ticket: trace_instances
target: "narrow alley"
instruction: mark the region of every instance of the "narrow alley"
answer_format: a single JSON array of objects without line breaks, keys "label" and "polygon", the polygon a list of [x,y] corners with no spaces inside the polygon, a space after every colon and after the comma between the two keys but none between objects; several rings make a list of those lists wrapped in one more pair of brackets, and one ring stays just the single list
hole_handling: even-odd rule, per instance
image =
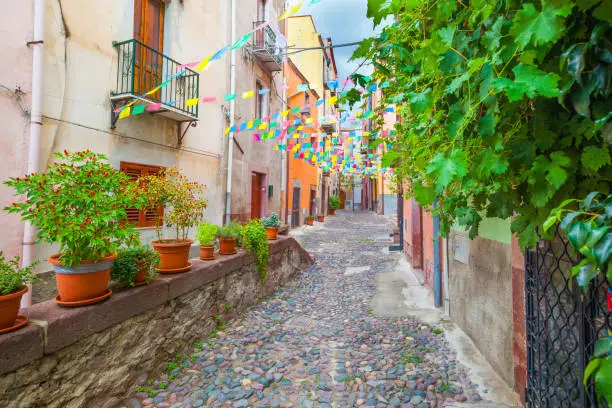
[{"label": "narrow alley", "polygon": [[325,223],[291,232],[315,258],[315,264],[285,287],[240,317],[228,322],[212,337],[197,344],[193,354],[169,363],[156,379],[142,379],[142,385],[126,403],[127,407],[153,406],[158,407],[349,407],[353,406],[382,407],[431,407],[460,406],[462,402],[491,407],[510,406],[512,397],[500,380],[485,367],[475,376],[489,384],[479,386],[471,381],[469,371],[460,363],[454,348],[448,340],[453,325],[441,319],[437,310],[413,310],[420,318],[413,317],[404,297],[419,294],[427,298],[427,290],[418,284],[400,276],[408,267],[400,262],[401,254],[388,251],[394,218],[367,213],[344,212],[335,217],[328,217]]}]

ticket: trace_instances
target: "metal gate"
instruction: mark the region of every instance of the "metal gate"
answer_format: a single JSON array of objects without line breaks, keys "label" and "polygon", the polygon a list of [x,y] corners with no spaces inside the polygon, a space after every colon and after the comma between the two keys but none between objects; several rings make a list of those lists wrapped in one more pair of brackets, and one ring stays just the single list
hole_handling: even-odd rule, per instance
[{"label": "metal gate", "polygon": [[583,388],[583,371],[592,355],[596,340],[606,335],[611,326],[611,313],[607,312],[606,297],[607,285],[603,277],[592,283],[588,292],[584,293],[571,276],[571,268],[580,260],[567,240],[557,232],[552,241],[541,240],[537,248],[527,251],[525,260],[526,280],[527,383],[526,396],[527,408],[569,408],[604,407],[597,403],[593,387]]}]

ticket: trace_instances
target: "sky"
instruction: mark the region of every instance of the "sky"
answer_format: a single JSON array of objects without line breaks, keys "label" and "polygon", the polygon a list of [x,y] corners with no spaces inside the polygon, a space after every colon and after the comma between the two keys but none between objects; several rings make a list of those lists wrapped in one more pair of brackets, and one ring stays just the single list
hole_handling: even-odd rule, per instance
[{"label": "sky", "polygon": [[[330,36],[334,44],[355,42],[372,36],[374,32],[372,20],[366,18],[367,0],[322,0],[308,7],[303,7],[298,14],[312,14],[317,29],[321,34],[324,40]],[[334,52],[339,76],[342,79],[353,73],[362,61],[348,61],[357,46],[336,48]],[[371,73],[372,68],[364,65],[358,72],[365,74]]]}]

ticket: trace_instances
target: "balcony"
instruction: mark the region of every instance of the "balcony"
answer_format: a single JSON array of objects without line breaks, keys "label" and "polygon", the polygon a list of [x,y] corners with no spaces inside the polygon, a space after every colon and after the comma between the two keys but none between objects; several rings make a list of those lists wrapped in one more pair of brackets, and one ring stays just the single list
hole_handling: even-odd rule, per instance
[{"label": "balcony", "polygon": [[[282,54],[284,38],[281,33],[276,31],[268,25],[254,33],[252,44],[252,51],[258,63],[271,72],[282,70],[283,57]],[[254,28],[264,23],[264,21],[258,21],[253,23]]]},{"label": "balcony", "polygon": [[117,42],[113,44],[118,54],[118,61],[116,90],[112,92],[110,98],[115,108],[122,106],[134,98],[150,103],[161,103],[160,109],[149,113],[162,116],[178,122],[192,122],[198,119],[198,104],[191,106],[186,105],[186,100],[199,97],[199,73],[186,68],[186,73],[174,79],[166,86],[151,95],[143,95],[183,70],[180,63],[166,56],[154,49],[135,39],[131,39],[123,42]]}]

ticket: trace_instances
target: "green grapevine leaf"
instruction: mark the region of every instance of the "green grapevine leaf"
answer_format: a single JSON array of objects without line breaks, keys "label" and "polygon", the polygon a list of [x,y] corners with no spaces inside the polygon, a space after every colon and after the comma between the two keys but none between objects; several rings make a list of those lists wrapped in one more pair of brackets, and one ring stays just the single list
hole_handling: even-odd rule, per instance
[{"label": "green grapevine leaf", "polygon": [[611,159],[608,146],[604,146],[598,147],[593,145],[589,145],[584,148],[581,158],[582,163],[585,168],[594,172],[596,172],[601,168],[611,163]]},{"label": "green grapevine leaf", "polygon": [[524,94],[531,99],[539,95],[552,98],[559,95],[559,90],[557,86],[559,79],[558,75],[551,73],[546,73],[533,66],[520,64],[513,68],[515,76],[515,81],[506,78],[496,78],[494,81],[494,87],[497,92],[505,92],[511,101],[521,100]]},{"label": "green grapevine leaf", "polygon": [[531,42],[536,46],[551,42],[557,41],[562,35],[565,27],[564,23],[564,19],[571,11],[571,7],[567,7],[556,8],[546,3],[543,4],[542,11],[538,11],[532,3],[526,3],[521,10],[517,12],[513,20],[513,24],[510,30],[510,34],[514,36],[521,49],[523,49]]}]

